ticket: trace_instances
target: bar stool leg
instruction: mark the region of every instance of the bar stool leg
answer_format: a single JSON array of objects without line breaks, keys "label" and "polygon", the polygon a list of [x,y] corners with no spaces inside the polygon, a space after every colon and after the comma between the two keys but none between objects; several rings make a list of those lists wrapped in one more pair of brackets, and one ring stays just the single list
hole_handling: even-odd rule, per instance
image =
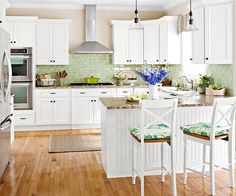
[{"label": "bar stool leg", "polygon": [[[205,173],[205,169],[206,157],[206,146],[207,145],[203,144],[203,162],[202,163],[204,164],[202,168],[202,172]],[[205,177],[204,175],[203,177]]]},{"label": "bar stool leg", "polygon": [[214,160],[214,149],[213,144],[211,144],[210,149],[210,181],[211,195],[215,195],[215,175]]},{"label": "bar stool leg", "polygon": [[164,183],[165,181],[165,174],[163,173],[164,171],[164,143],[161,143],[161,169],[162,167],[161,172],[162,170],[161,178],[161,182]]},{"label": "bar stool leg", "polygon": [[173,196],[177,196],[177,192],[176,177],[175,164],[176,160],[175,155],[176,155],[175,150],[175,144],[173,143],[175,143],[172,139],[171,144],[171,162],[172,178],[172,194]]},{"label": "bar stool leg", "polygon": [[235,165],[234,158],[234,145],[232,145],[233,141],[232,143],[232,139],[229,139],[228,154],[229,158],[228,156],[229,160],[229,171],[230,183],[230,187],[233,188],[234,188],[234,182],[235,184],[234,179],[234,163]]},{"label": "bar stool leg", "polygon": [[145,149],[143,148],[145,147],[144,143],[141,143],[141,171],[140,175],[141,185],[141,196],[144,196],[144,157],[145,159],[144,153]]},{"label": "bar stool leg", "polygon": [[187,182],[187,168],[186,170],[187,166],[187,139],[184,135],[184,184],[188,183]]},{"label": "bar stool leg", "polygon": [[136,156],[135,152],[136,153],[135,149],[135,145],[133,141],[132,142],[132,183],[133,185],[136,184],[136,180],[135,169],[135,163],[136,157],[135,154]]}]

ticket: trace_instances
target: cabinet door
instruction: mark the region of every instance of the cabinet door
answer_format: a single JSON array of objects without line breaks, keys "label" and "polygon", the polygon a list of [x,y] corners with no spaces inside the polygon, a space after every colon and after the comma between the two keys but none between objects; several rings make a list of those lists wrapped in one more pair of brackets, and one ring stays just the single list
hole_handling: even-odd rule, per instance
[{"label": "cabinet door", "polygon": [[52,36],[53,41],[51,42],[53,43],[52,47],[52,51],[53,53],[52,55],[54,62],[55,60],[54,64],[60,65],[69,64],[69,48],[68,29],[68,25],[62,25],[58,24],[60,25],[53,25]]},{"label": "cabinet door", "polygon": [[233,41],[232,34],[233,28],[232,17],[233,19],[232,9],[232,5],[231,3],[229,4],[225,4],[209,6],[205,8],[205,60],[207,64],[229,64],[233,63],[232,56],[233,44],[232,46]]},{"label": "cabinet door", "polygon": [[202,6],[201,8],[195,9],[193,12],[194,22],[195,22],[198,29],[197,31],[193,31],[192,34],[192,56],[193,60],[192,60],[194,64],[205,64],[205,53],[204,55],[205,49],[204,42],[205,38],[204,33],[204,9]]},{"label": "cabinet door", "polygon": [[37,64],[40,65],[47,65],[54,64],[50,61],[52,61],[52,25],[48,24],[38,24],[37,27]]},{"label": "cabinet door", "polygon": [[93,122],[93,98],[91,97],[86,97],[82,98],[72,98],[72,123],[75,124],[92,124]]},{"label": "cabinet door", "polygon": [[128,26],[114,26],[113,29],[113,51],[114,49],[113,58],[113,64],[127,64],[129,63],[128,50]]},{"label": "cabinet door", "polygon": [[47,98],[40,98],[36,100],[36,123],[40,125],[54,124],[53,123],[53,104],[51,99]]},{"label": "cabinet door", "polygon": [[99,98],[95,98],[94,101],[93,107],[94,115],[94,123],[97,124],[101,122],[101,101],[100,103]]},{"label": "cabinet door", "polygon": [[165,64],[168,63],[168,22],[166,21],[164,21],[160,23],[160,62],[161,64]]},{"label": "cabinet door", "polygon": [[14,43],[14,23],[12,22],[5,22],[4,24],[4,28],[10,35],[11,47],[13,47]]},{"label": "cabinet door", "polygon": [[144,31],[144,60],[146,60],[148,64],[158,64],[160,59],[159,57],[160,49],[159,51],[160,45],[159,29],[159,25],[158,24],[156,25],[145,26]]},{"label": "cabinet door", "polygon": [[70,122],[70,102],[69,98],[54,98],[53,101],[53,123],[56,124],[69,124]]},{"label": "cabinet door", "polygon": [[34,22],[14,22],[14,38],[15,44],[14,42],[14,47],[34,47],[35,43],[36,26]]},{"label": "cabinet door", "polygon": [[143,49],[144,45],[144,40],[143,38],[144,34],[144,30],[142,29],[129,29],[129,56],[130,64],[143,64],[144,62],[144,58],[143,60],[144,53]]}]

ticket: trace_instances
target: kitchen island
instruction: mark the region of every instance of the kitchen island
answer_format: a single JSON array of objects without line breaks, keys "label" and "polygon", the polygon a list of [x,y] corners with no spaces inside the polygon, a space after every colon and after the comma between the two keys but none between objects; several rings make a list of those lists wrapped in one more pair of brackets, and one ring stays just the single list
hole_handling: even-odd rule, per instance
[{"label": "kitchen island", "polygon": [[[100,100],[102,104],[101,130],[102,154],[102,163],[108,178],[126,177],[131,176],[132,167],[131,162],[131,137],[129,132],[129,128],[139,126],[140,124],[140,108],[138,102],[128,102],[123,98],[101,98]],[[176,160],[176,168],[179,173],[183,171],[183,135],[180,129],[180,126],[197,122],[210,122],[212,113],[214,97],[201,95],[200,96],[194,97],[178,104],[176,121],[177,125],[176,136],[177,134],[176,153],[177,153]],[[161,147],[159,143],[146,144],[145,155],[145,167],[160,166],[160,151]],[[194,142],[188,142],[188,166],[194,165],[201,163],[203,155],[202,154],[202,145]],[[224,163],[228,160],[227,155],[227,144],[223,141],[218,141],[216,147],[216,163]],[[164,161],[166,168],[170,168],[170,147],[166,142],[163,149],[165,150],[164,157]],[[139,154],[136,162],[139,163]]]}]

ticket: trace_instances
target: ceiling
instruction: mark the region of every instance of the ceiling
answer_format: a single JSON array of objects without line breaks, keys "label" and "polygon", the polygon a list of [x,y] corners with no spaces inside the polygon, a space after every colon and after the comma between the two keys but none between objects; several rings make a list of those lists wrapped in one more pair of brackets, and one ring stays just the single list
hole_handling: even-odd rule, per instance
[{"label": "ceiling", "polygon": [[[98,8],[98,9],[105,10],[134,10],[135,0],[9,0],[11,7],[18,8],[36,8],[63,9],[83,9],[83,5],[86,4],[96,4]],[[139,10],[152,11],[165,11],[172,8],[173,7],[186,1],[187,0],[138,0],[138,4]]]}]

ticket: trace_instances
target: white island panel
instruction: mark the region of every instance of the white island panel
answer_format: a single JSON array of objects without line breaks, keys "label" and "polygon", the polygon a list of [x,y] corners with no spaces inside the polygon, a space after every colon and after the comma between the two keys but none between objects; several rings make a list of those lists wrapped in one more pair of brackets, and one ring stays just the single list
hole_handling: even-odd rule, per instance
[{"label": "white island panel", "polygon": [[[140,124],[140,109],[108,109],[104,106],[102,106],[102,122],[101,126],[102,130],[102,162],[108,178],[123,177],[131,176],[132,167],[131,162],[131,137],[129,132],[129,128],[141,125]],[[201,122],[210,122],[213,106],[200,106],[198,107],[178,107],[177,112],[177,127],[176,162],[177,172],[183,172],[183,135],[180,130],[180,126],[192,123]],[[160,144],[155,144],[146,144],[145,155],[146,158],[145,167],[160,166]],[[201,163],[202,159],[202,145],[194,142],[189,141],[188,146],[188,164],[189,166]],[[227,146],[225,141],[218,141],[216,147],[216,163],[222,163],[228,160],[227,155]],[[164,162],[166,167],[170,168],[170,147],[166,142],[165,147]]]}]

